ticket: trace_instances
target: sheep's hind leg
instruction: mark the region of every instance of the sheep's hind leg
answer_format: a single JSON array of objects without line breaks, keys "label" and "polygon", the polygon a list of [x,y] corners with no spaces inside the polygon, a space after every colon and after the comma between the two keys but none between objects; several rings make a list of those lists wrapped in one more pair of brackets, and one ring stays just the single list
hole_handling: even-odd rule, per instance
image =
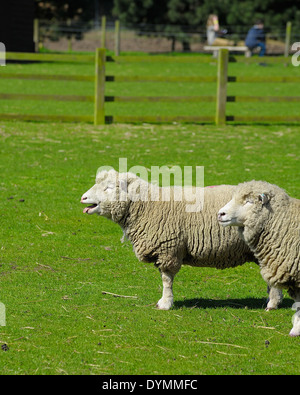
[{"label": "sheep's hind leg", "polygon": [[161,299],[157,302],[156,307],[159,309],[164,310],[168,310],[172,307],[173,303],[173,293],[172,289],[173,285],[173,281],[175,276],[175,274],[168,271],[164,271],[160,270],[163,284],[163,294]]},{"label": "sheep's hind leg", "polygon": [[293,306],[293,309],[297,311],[296,312],[293,317],[293,327],[291,331],[290,332],[290,336],[294,337],[299,336],[300,336],[300,289],[297,289],[291,296],[294,298],[295,302]]},{"label": "sheep's hind leg", "polygon": [[283,299],[283,295],[281,289],[280,289],[273,287],[268,286],[268,291],[269,297],[267,302],[267,306],[265,310],[268,311],[273,310],[278,308],[278,307],[281,303]]}]

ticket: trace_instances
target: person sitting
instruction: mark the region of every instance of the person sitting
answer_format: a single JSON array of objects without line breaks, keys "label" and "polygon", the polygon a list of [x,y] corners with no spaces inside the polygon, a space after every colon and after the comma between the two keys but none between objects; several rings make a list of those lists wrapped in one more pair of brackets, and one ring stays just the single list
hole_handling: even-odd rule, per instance
[{"label": "person sitting", "polygon": [[259,56],[265,56],[266,51],[265,38],[264,25],[262,21],[258,20],[255,24],[248,32],[245,42],[246,45],[249,49],[252,52],[254,48],[260,47],[260,51]]},{"label": "person sitting", "polygon": [[219,25],[218,16],[214,14],[210,14],[208,18],[206,27],[207,29],[207,41],[208,45],[213,45],[217,37],[217,34],[219,30]]}]

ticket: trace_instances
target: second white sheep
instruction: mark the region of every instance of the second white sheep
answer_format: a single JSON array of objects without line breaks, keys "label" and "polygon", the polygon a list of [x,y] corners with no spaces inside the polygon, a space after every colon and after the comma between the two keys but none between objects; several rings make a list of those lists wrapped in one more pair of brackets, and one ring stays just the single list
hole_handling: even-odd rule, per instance
[{"label": "second white sheep", "polygon": [[300,200],[291,197],[282,189],[278,186],[261,181],[251,181],[239,185],[234,193],[232,198],[224,207],[219,210],[218,217],[220,223],[224,226],[237,226],[242,238],[253,252],[259,263],[263,279],[272,287],[287,289],[289,294],[295,301],[296,312],[293,322],[293,327],[290,333],[291,336],[300,336]]}]

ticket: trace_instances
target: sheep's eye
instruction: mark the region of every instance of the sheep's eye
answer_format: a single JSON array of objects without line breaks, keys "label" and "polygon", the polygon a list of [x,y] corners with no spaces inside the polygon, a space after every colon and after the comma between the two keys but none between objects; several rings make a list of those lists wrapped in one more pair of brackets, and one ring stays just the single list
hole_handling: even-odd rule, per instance
[{"label": "sheep's eye", "polygon": [[111,190],[113,189],[113,185],[109,185],[105,187],[104,190],[104,191]]}]

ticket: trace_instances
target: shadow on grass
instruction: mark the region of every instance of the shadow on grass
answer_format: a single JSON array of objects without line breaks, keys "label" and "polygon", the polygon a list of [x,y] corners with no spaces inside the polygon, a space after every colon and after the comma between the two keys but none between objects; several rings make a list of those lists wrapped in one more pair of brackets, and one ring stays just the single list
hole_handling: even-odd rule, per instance
[{"label": "shadow on grass", "polygon": [[[188,299],[181,301],[174,301],[173,309],[188,308],[197,308],[201,309],[212,308],[221,308],[228,307],[236,309],[246,309],[244,308],[253,309],[265,309],[267,303],[266,299],[253,298],[231,299],[221,299],[217,300],[209,299],[193,298],[195,299]],[[279,308],[291,308],[293,303],[291,299],[287,298],[284,299]]]}]

